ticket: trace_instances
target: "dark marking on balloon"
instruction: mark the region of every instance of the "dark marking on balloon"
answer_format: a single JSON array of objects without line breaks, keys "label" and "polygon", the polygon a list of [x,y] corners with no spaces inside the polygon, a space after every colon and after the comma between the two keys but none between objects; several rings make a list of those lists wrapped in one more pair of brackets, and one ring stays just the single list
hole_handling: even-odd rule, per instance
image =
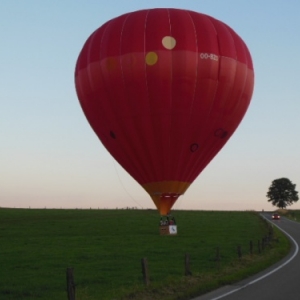
[{"label": "dark marking on balloon", "polygon": [[225,130],[220,137],[221,139],[225,138],[228,134],[227,130],[226,132]]},{"label": "dark marking on balloon", "polygon": [[112,131],[110,131],[110,136],[114,139],[116,139],[116,136],[114,132]]},{"label": "dark marking on balloon", "polygon": [[225,138],[228,134],[228,131],[225,130],[221,128],[220,128],[218,129],[214,132],[214,134],[215,136],[221,138],[221,139]]},{"label": "dark marking on balloon", "polygon": [[199,149],[199,145],[197,143],[193,143],[192,145],[191,143],[190,150],[192,152],[194,152],[198,150]]}]

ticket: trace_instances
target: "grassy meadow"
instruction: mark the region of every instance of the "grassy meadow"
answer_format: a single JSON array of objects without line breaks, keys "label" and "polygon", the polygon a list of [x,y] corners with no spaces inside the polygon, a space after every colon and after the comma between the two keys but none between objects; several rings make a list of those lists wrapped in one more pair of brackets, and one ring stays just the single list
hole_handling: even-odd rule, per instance
[{"label": "grassy meadow", "polygon": [[[178,236],[159,236],[159,214],[154,210],[106,210],[16,209],[0,208],[0,299],[16,300],[25,299],[54,300],[67,299],[66,286],[66,268],[73,267],[76,287],[76,300],[149,299],[188,299],[224,284],[232,283],[267,267],[287,254],[290,246],[288,240],[274,227],[276,238],[262,253],[258,253],[258,242],[270,232],[270,226],[256,212],[188,211],[173,211],[178,227]],[[146,288],[143,280],[141,258],[147,258],[151,284]],[[184,276],[184,256],[189,253],[192,276]],[[241,246],[243,257],[238,259],[237,245]],[[249,241],[253,242],[253,255],[249,254]],[[219,262],[215,259],[219,247]]]}]

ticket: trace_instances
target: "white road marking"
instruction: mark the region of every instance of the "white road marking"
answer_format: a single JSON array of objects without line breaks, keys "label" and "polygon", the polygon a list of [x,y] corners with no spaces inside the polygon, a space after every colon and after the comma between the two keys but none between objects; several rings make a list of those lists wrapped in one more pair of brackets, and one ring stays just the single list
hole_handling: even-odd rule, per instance
[{"label": "white road marking", "polygon": [[[299,247],[297,243],[292,236],[278,226],[279,225],[273,224],[286,235],[287,235],[294,244],[295,246],[295,251],[291,257],[289,259],[279,266],[271,271],[252,281],[242,286],[224,294],[219,296],[212,299],[210,300],[216,300],[221,299],[240,290],[257,282],[269,276],[282,268],[293,260],[298,253],[299,249]],[[265,219],[269,221],[269,220],[264,217]]]}]

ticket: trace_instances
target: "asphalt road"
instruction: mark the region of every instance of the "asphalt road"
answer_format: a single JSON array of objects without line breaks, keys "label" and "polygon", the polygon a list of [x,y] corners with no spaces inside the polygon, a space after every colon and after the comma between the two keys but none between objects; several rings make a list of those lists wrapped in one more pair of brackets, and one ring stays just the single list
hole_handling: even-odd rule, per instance
[{"label": "asphalt road", "polygon": [[289,220],[283,217],[281,220],[276,220],[272,221],[271,217],[272,213],[264,213],[263,216],[265,217],[282,230],[290,239],[292,243],[292,249],[288,256],[271,267],[256,275],[233,285],[226,286],[205,295],[192,299],[195,300],[216,300],[220,299],[225,300],[282,300],[300,300],[300,254],[298,245],[300,245],[300,223]]}]

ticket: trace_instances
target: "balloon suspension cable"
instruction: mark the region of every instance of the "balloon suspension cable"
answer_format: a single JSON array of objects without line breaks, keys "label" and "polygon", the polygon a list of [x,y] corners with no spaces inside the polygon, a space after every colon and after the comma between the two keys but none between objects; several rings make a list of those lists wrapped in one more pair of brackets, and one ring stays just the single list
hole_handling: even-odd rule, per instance
[{"label": "balloon suspension cable", "polygon": [[118,178],[121,185],[126,193],[133,201],[134,202],[142,209],[143,209],[143,206],[134,199],[133,197],[128,191],[125,187],[120,177],[118,170],[116,166],[116,162],[113,160],[112,159],[114,167]]},{"label": "balloon suspension cable", "polygon": [[182,207],[182,202],[183,204],[182,198],[184,194],[182,194],[182,196],[181,194],[179,198],[178,196],[178,199],[174,205],[175,206],[176,204],[176,210],[180,210]]}]

